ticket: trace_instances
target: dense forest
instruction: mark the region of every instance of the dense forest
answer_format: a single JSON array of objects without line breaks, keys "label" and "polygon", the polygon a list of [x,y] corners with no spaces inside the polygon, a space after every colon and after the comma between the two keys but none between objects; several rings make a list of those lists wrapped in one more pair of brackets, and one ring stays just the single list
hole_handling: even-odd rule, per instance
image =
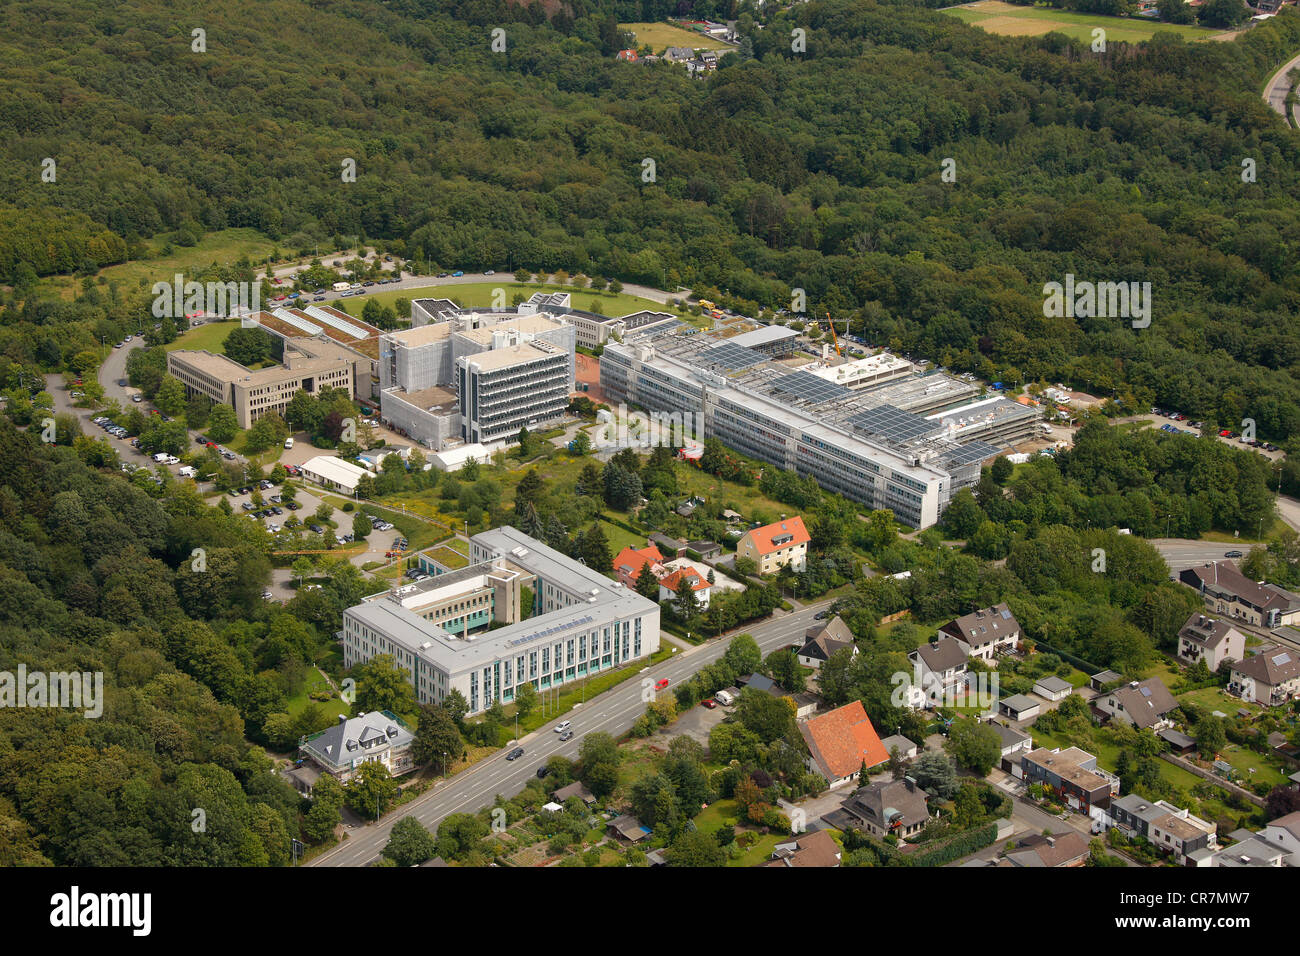
[{"label": "dense forest", "polygon": [[[0,347],[13,363],[49,370],[125,325],[142,300],[138,290],[100,289],[73,302],[43,302],[37,277],[122,261],[159,236],[186,246],[211,229],[248,225],[296,251],[336,236],[362,236],[431,266],[582,271],[668,287],[683,283],[756,308],[788,305],[790,287],[807,289],[810,309],[848,319],[873,340],[1003,381],[1062,380],[1141,406],[1154,403],[1227,422],[1254,417],[1261,435],[1284,440],[1300,426],[1295,250],[1299,236],[1295,137],[1259,98],[1265,77],[1300,44],[1300,17],[1289,10],[1231,43],[1188,43],[1164,33],[1142,46],[1113,43],[1100,55],[1059,35],[998,39],[917,4],[829,0],[759,16],[752,43],[704,82],[671,67],[616,62],[617,18],[664,16],[663,3],[569,4],[547,22],[539,5],[431,0],[214,3],[179,18],[173,6],[145,0],[106,5],[12,3],[0,10],[0,197],[0,281],[8,280]],[[1117,319],[1043,318],[1041,286],[1070,273],[1097,281],[1151,281],[1155,314],[1147,330]],[[674,12],[726,16],[720,4],[677,4]],[[807,53],[791,52],[793,28],[807,30]],[[492,53],[489,32],[506,30],[506,52]],[[192,52],[193,28],[205,29],[206,54]],[[342,182],[343,160],[356,160],[356,182]],[[656,160],[655,182],[641,180],[645,157]],[[945,158],[955,160],[956,182],[941,179]],[[57,161],[55,182],[42,178],[46,157]],[[1255,182],[1243,182],[1244,159],[1255,161]]]}]

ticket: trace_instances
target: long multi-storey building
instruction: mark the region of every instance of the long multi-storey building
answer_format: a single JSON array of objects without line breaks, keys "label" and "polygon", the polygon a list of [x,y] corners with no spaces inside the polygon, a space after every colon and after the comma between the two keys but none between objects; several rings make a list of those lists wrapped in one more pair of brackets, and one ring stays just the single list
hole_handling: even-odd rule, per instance
[{"label": "long multi-storey building", "polygon": [[[349,667],[382,654],[391,655],[407,673],[421,702],[440,703],[454,688],[464,696],[471,714],[485,711],[494,701],[511,702],[521,686],[528,683],[541,690],[585,679],[655,654],[659,647],[660,608],[656,603],[509,526],[482,532],[471,539],[470,567],[392,590],[344,612],[342,636],[345,666]],[[519,607],[525,585],[533,595],[532,607]]]},{"label": "long multi-storey building", "polygon": [[[608,398],[661,413],[703,413],[704,433],[747,455],[787,470],[815,477],[821,486],[873,508],[891,509],[900,520],[919,529],[935,524],[956,491],[977,483],[981,464],[1001,452],[986,440],[956,441],[941,414],[936,421],[923,417],[970,401],[977,391],[973,385],[940,373],[913,376],[871,388],[853,389],[808,372],[774,362],[754,350],[681,328],[630,337],[628,342],[607,344],[601,357],[601,386]],[[995,439],[1001,432],[981,417],[983,435]]]},{"label": "long multi-storey building", "polygon": [[355,358],[339,354],[330,344],[305,339],[285,341],[283,363],[279,366],[253,371],[225,356],[202,350],[175,350],[167,354],[168,373],[182,382],[188,398],[201,393],[217,403],[229,405],[234,409],[239,428],[248,428],[263,415],[274,412],[282,415],[295,394],[301,390],[314,395],[326,388],[343,388],[353,395],[356,370]]}]

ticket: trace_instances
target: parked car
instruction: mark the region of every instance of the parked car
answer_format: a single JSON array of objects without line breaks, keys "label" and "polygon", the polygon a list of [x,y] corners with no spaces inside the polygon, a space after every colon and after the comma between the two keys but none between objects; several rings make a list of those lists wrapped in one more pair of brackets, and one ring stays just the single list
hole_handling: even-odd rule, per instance
[{"label": "parked car", "polygon": [[703,706],[707,709],[715,709],[717,705],[716,701],[712,699],[706,699],[701,702]]},{"label": "parked car", "polygon": [[458,270],[454,272],[453,271],[452,276],[455,277],[460,277],[464,276],[464,272],[462,270]]}]

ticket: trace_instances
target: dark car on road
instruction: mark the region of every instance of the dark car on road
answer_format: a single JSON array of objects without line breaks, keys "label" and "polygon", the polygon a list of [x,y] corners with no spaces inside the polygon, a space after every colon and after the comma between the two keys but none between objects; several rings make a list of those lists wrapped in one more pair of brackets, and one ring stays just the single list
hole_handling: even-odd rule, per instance
[{"label": "dark car on road", "polygon": [[537,769],[536,774],[537,778],[540,779],[544,778],[551,773],[551,767],[544,765]]},{"label": "dark car on road", "polygon": [[1227,558],[1243,558],[1243,552],[1239,550],[1232,550],[1225,552],[1224,557]]},{"label": "dark car on road", "polygon": [[518,747],[506,754],[506,760],[512,761],[524,755],[524,750],[522,747]]},{"label": "dark car on road", "polygon": [[559,739],[562,742],[567,741],[573,738],[574,734],[573,730],[567,730],[560,734]]}]

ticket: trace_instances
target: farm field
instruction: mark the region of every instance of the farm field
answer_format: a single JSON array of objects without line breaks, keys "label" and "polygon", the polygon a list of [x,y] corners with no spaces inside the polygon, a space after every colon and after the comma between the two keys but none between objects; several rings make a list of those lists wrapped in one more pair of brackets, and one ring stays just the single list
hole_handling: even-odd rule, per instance
[{"label": "farm field", "polygon": [[638,22],[620,24],[618,29],[635,34],[634,46],[638,47],[648,44],[656,54],[661,54],[669,47],[675,46],[688,47],[694,49],[711,49],[716,50],[731,49],[728,45],[708,38],[702,34],[665,23]]},{"label": "farm field", "polygon": [[947,8],[942,11],[999,36],[1038,36],[1057,31],[1077,40],[1091,41],[1093,28],[1103,27],[1108,41],[1140,42],[1151,39],[1157,31],[1175,32],[1188,41],[1206,41],[1222,35],[1223,31],[1194,26],[1166,24],[1144,18],[1083,14],[1043,7],[1024,7],[996,0],[978,0],[978,2]]}]

